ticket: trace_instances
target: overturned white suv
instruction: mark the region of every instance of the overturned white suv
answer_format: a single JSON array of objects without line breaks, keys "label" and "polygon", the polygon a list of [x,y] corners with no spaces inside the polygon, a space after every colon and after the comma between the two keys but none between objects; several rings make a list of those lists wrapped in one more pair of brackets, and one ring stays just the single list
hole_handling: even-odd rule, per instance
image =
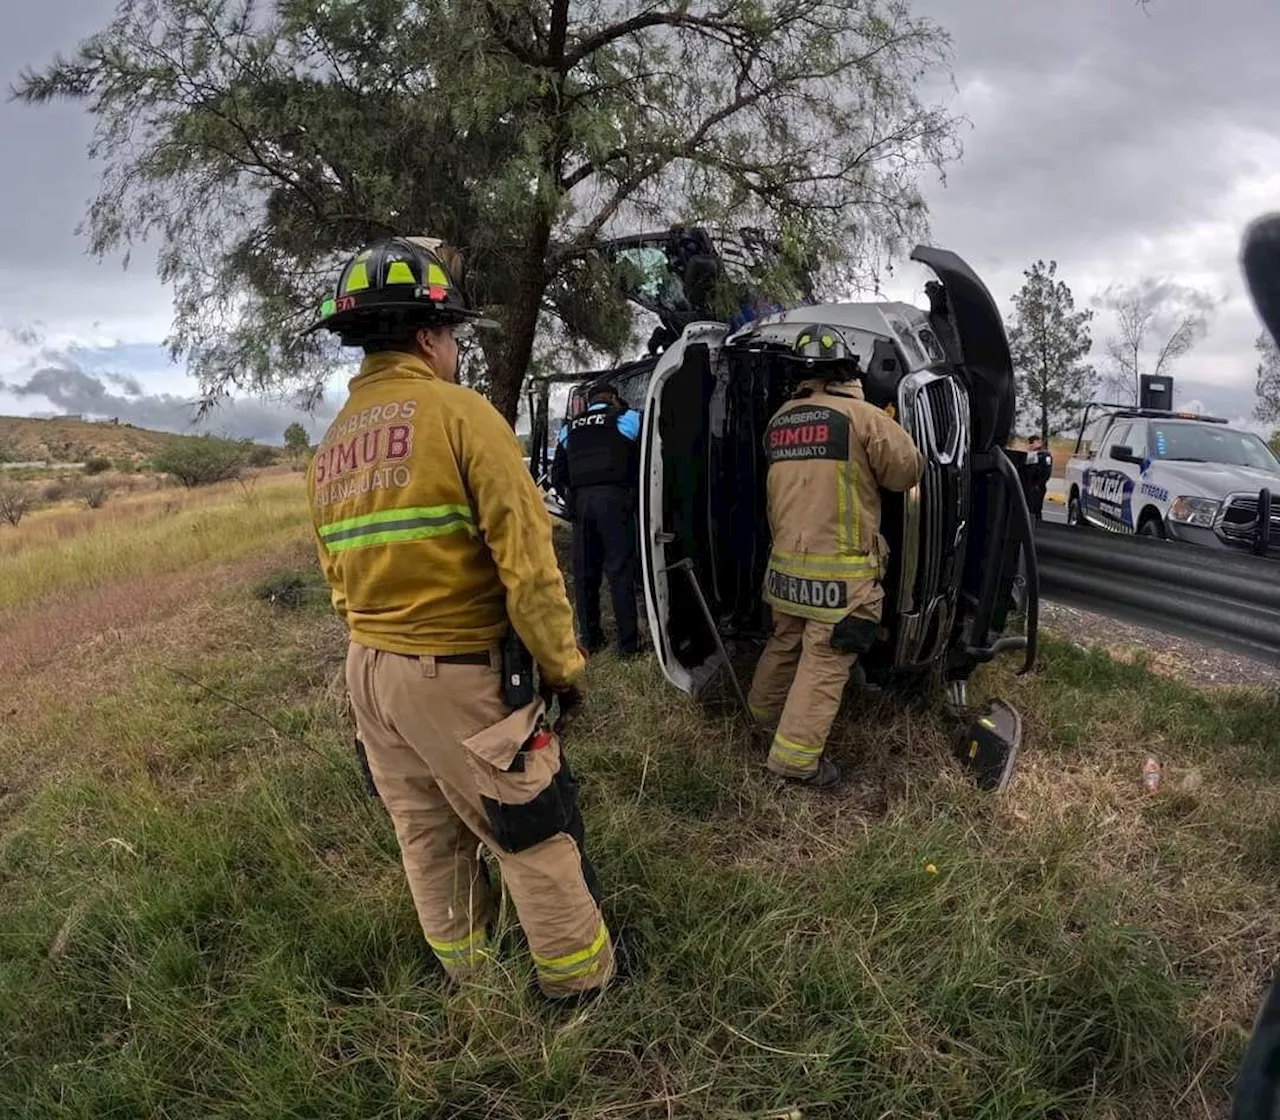
[{"label": "overturned white suv", "polygon": [[1092,425],[1087,418],[1065,474],[1069,524],[1089,525],[1113,532],[1176,540],[1211,548],[1245,550],[1280,558],[1280,461],[1262,439],[1252,433],[1231,428],[1224,420],[1191,413],[1139,408],[1113,408]]},{"label": "overturned white suv", "polygon": [[[949,683],[954,708],[964,708],[964,684],[977,666],[1004,652],[1021,652],[1028,668],[1036,655],[1036,602],[1031,522],[1016,469],[1002,450],[1016,414],[1013,372],[1000,314],[981,280],[953,253],[921,246],[913,255],[939,278],[928,286],[930,310],[899,303],[824,303],[806,300],[788,309],[747,304],[746,313],[725,315],[696,293],[709,290],[728,272],[723,256],[687,230],[624,239],[602,247],[601,253],[621,265],[627,295],[660,318],[650,356],[590,379],[614,383],[631,406],[643,408],[639,514],[644,593],[656,654],[669,681],[694,694],[729,660],[725,647],[762,643],[769,624],[761,594],[771,545],[766,510],[765,426],[796,388],[797,366],[787,359],[800,328],[818,322],[834,326],[860,360],[865,398],[897,419],[912,436],[927,462],[922,482],[904,494],[883,494],[882,531],[890,546],[883,617],[875,646],[861,659],[869,681],[921,683],[935,674]],[[983,735],[1004,740],[979,782],[997,788],[1007,780],[1021,724],[1004,705],[965,739],[966,761],[982,772]],[[1025,631],[1007,633],[1022,563],[1029,568]],[[551,443],[545,404],[534,402],[534,452]],[[582,406],[585,383],[570,396],[569,414]],[[545,479],[547,465],[535,456],[533,474]]]}]

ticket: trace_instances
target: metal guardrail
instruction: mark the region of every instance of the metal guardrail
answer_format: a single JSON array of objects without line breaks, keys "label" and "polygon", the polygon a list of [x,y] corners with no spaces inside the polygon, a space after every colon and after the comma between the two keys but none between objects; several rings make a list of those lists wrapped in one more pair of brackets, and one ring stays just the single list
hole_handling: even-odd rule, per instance
[{"label": "metal guardrail", "polygon": [[1280,567],[1272,560],[1147,538],[1119,536],[1098,531],[1041,522],[1035,527],[1042,597],[1131,623],[1204,642],[1266,661],[1280,662]]}]

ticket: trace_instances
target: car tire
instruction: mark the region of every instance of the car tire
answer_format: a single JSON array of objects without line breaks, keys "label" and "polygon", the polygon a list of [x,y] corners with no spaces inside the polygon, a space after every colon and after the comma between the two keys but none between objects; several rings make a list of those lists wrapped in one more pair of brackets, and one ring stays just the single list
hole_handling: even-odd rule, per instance
[{"label": "car tire", "polygon": [[1164,540],[1168,537],[1159,514],[1149,514],[1141,519],[1136,535]]},{"label": "car tire", "polygon": [[1073,488],[1069,497],[1067,511],[1067,524],[1072,527],[1083,528],[1085,524],[1078,491]]}]

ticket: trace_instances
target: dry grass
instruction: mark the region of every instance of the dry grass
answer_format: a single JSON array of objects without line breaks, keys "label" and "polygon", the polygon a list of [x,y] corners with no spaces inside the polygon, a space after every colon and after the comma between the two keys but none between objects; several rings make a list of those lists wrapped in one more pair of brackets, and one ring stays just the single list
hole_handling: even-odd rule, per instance
[{"label": "dry grass", "polygon": [[13,545],[0,552],[0,613],[41,603],[55,596],[107,586],[117,581],[181,570],[202,562],[228,560],[298,537],[307,520],[301,475],[270,472],[249,484],[227,483],[190,492],[166,491],[123,499],[104,508],[31,519],[12,532]]}]

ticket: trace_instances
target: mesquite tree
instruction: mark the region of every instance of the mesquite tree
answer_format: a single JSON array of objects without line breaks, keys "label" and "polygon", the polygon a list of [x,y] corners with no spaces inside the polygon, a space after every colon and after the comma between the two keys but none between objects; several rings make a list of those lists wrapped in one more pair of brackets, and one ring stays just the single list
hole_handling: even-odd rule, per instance
[{"label": "mesquite tree", "polygon": [[84,103],[97,121],[91,154],[104,164],[104,179],[86,220],[93,252],[108,254],[146,239],[159,245],[159,274],[176,291],[172,345],[212,397],[231,386],[321,385],[339,355],[327,339],[299,337],[345,255],[378,236],[419,232],[441,237],[464,254],[469,294],[502,322],[503,332],[483,341],[484,380],[496,405],[512,420],[540,325],[605,351],[618,352],[631,337],[631,320],[589,248],[603,236],[682,222],[767,228],[795,258],[818,263],[829,285],[863,277],[924,229],[919,176],[957,156],[956,121],[922,95],[922,82],[946,63],[948,39],[932,22],[912,17],[907,0],[485,0],[280,0],[270,7],[247,0],[122,0],[114,21],[70,55],[25,73],[15,93],[29,103],[67,97]]}]

